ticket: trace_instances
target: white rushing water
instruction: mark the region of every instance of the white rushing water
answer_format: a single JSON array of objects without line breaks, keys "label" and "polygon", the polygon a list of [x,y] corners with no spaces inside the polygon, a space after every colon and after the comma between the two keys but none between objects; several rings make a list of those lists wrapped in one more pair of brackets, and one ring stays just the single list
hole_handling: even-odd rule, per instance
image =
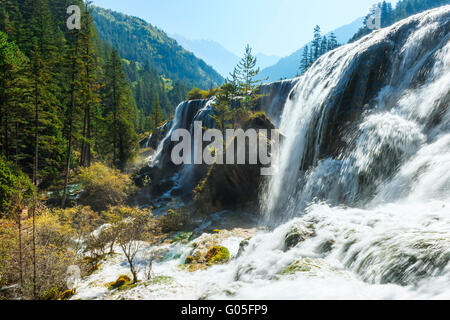
[{"label": "white rushing water", "polygon": [[[377,31],[360,41],[339,48],[321,58],[298,82],[284,108],[279,128],[285,136],[277,169],[263,197],[264,217],[266,222],[283,222],[271,230],[258,230],[238,256],[239,243],[247,237],[232,232],[218,242],[229,248],[233,259],[229,263],[190,273],[179,267],[192,252],[192,243],[201,241],[207,234],[186,244],[173,244],[166,247],[168,258],[154,264],[154,275],[169,276],[172,281],[162,284],[136,287],[115,297],[137,299],[382,299],[450,299],[450,36],[448,32],[450,5],[409,18],[391,27]],[[331,112],[326,103],[346,86],[362,53],[395,37],[406,36],[386,77],[388,81],[378,91],[346,137],[347,141],[339,154],[324,157],[319,151],[325,138],[320,134]],[[115,280],[119,274],[128,272],[124,257],[119,256],[105,265],[103,271],[90,277],[79,289],[79,298],[108,298],[107,288],[94,284]],[[142,249],[139,256],[143,261],[155,248],[150,247]],[[312,162],[305,166],[308,153]]]}]

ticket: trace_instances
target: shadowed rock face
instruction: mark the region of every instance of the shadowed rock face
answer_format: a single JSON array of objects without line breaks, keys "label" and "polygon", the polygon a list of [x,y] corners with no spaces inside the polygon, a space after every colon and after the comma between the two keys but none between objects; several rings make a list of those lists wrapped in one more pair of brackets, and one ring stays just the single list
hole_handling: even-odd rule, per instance
[{"label": "shadowed rock face", "polygon": [[[265,180],[261,173],[262,164],[259,163],[254,165],[247,164],[243,165],[214,165],[210,167],[205,178],[200,182],[195,191],[196,206],[200,212],[207,214],[227,209],[234,209],[246,207],[251,208],[256,208],[258,204],[258,197],[261,186]],[[258,130],[260,129],[271,130],[275,128],[268,117],[264,113],[257,114],[241,124],[243,130],[252,129]],[[249,159],[249,142],[247,139],[246,144],[246,159]],[[272,140],[266,139],[269,151],[271,147]],[[235,163],[237,163],[237,154],[235,148]],[[228,151],[232,144],[230,144],[225,152]]]}]

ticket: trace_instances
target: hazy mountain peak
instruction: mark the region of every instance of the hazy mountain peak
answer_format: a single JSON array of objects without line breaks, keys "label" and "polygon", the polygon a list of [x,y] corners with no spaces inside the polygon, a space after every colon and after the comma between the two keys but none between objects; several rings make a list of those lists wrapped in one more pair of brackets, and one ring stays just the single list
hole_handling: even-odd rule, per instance
[{"label": "hazy mountain peak", "polygon": [[[216,41],[209,39],[201,39],[193,40],[178,34],[173,34],[172,37],[182,46],[186,49],[192,52],[199,58],[203,60],[210,65],[224,77],[228,77],[241,58],[239,57]],[[258,66],[262,69],[275,64],[279,61],[280,57],[267,55],[261,53],[256,54]]]}]

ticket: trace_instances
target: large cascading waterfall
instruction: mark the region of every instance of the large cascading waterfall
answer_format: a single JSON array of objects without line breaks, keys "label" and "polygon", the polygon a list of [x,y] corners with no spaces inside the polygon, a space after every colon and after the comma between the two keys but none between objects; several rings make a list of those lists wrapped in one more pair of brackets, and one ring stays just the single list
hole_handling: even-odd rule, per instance
[{"label": "large cascading waterfall", "polygon": [[[279,130],[287,137],[281,149],[277,172],[272,178],[263,197],[264,210],[268,222],[290,221],[253,241],[238,267],[239,278],[251,282],[247,288],[259,289],[256,279],[270,279],[282,271],[294,274],[289,280],[270,284],[271,290],[285,297],[332,298],[450,298],[450,185],[450,5],[406,19],[390,28],[378,31],[356,43],[344,46],[324,56],[300,79],[284,109]],[[292,248],[285,245],[292,234],[297,241]],[[357,294],[351,292],[357,288],[361,291]],[[287,295],[282,292],[296,292]]]},{"label": "large cascading waterfall", "polygon": [[[450,182],[448,157],[445,142],[449,133],[450,73],[450,17],[448,6],[406,20],[389,28],[378,31],[355,43],[344,46],[322,57],[300,80],[292,92],[281,117],[280,130],[286,137],[280,156],[277,170],[270,182],[264,198],[264,210],[269,220],[285,220],[299,215],[312,201],[326,201],[334,205],[344,204],[353,206],[374,205],[386,201],[397,200],[411,193],[411,197],[419,196],[420,182],[430,184],[420,191],[422,198],[448,198]],[[436,145],[441,146],[440,152],[436,152]]]}]

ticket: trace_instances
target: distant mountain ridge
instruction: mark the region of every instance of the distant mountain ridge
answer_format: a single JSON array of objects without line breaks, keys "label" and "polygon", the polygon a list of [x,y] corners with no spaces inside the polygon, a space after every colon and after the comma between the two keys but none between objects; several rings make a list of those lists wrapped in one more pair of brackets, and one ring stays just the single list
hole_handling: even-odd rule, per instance
[{"label": "distant mountain ridge", "polygon": [[[178,43],[186,49],[192,52],[199,58],[203,60],[210,65],[224,77],[228,77],[241,58],[239,57],[224,47],[220,43],[210,40],[192,40],[178,34],[171,35]],[[258,66],[262,69],[273,65],[279,61],[280,57],[274,56],[270,56],[260,53],[256,55]]]},{"label": "distant mountain ridge", "polygon": [[198,58],[192,53],[186,50],[164,32],[156,27],[139,18],[130,16],[117,12],[97,7],[93,7],[93,18],[100,37],[104,41],[117,48],[122,58],[144,64],[148,61],[152,67],[165,77],[175,81],[181,81],[191,86],[195,86],[204,89],[221,84],[224,79],[220,74],[204,61]]},{"label": "distant mountain ridge", "polygon": [[211,40],[192,40],[178,34],[176,34],[171,36],[182,46],[187,50],[191,51],[199,58],[203,60],[210,65],[216,70],[224,77],[228,76],[238,62],[239,61],[239,57],[216,42]]},{"label": "distant mountain ridge", "polygon": [[274,65],[280,61],[281,57],[277,56],[266,55],[261,53],[257,53],[259,54],[256,54],[257,61],[257,65],[261,68],[261,70]]},{"label": "distant mountain ridge", "polygon": [[[274,65],[266,68],[262,70],[258,76],[258,79],[271,82],[287,78],[294,78],[299,71],[300,63],[304,47],[310,44],[309,42],[302,47],[298,50],[289,56],[282,58]],[[361,17],[349,24],[332,31],[336,36],[338,42],[342,44],[346,44],[351,37],[356,33],[363,24],[364,19],[365,18]],[[328,36],[331,32],[327,34]]]}]

